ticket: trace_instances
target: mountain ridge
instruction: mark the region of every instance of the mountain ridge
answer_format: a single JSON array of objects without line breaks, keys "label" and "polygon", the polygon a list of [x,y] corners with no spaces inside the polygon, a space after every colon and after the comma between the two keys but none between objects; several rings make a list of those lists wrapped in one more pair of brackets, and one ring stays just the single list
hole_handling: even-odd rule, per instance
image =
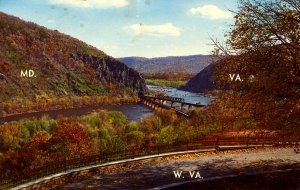
[{"label": "mountain ridge", "polygon": [[[128,67],[123,63],[92,46],[82,41],[65,34],[61,33],[56,30],[51,30],[31,22],[27,22],[17,17],[0,12],[0,92],[0,100],[5,101],[17,99],[33,99],[40,94],[45,93],[52,97],[56,97],[74,95],[100,95],[115,92],[119,88],[121,89],[128,88],[135,92],[146,91],[145,81],[138,72]],[[37,78],[25,78],[20,77],[21,70],[34,70]]]},{"label": "mountain ridge", "polygon": [[128,57],[116,58],[119,60],[123,62],[130,67],[140,72],[154,73],[171,72],[178,72],[195,73],[195,74],[199,72],[208,65],[215,60],[214,59],[213,57],[209,55],[204,55],[198,54],[200,55],[175,56],[157,57],[153,58],[149,58],[136,56]]}]

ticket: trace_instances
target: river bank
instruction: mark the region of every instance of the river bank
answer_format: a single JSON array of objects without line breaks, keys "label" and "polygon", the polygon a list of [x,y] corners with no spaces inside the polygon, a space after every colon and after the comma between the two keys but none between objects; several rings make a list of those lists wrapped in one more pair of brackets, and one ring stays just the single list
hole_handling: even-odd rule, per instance
[{"label": "river bank", "polygon": [[0,118],[8,117],[9,116],[25,114],[30,113],[35,113],[39,112],[57,110],[77,108],[88,107],[98,106],[115,105],[132,104],[140,102],[138,96],[129,96],[125,97],[111,96],[68,96],[70,97],[50,98],[48,97],[34,101],[26,100],[28,101],[23,101],[1,102],[0,105]]},{"label": "river bank", "polygon": [[[6,122],[17,121],[24,119],[40,118],[45,115],[49,116],[49,117],[54,119],[60,116],[64,116],[68,117],[77,116],[88,114],[95,110],[104,109],[110,111],[119,111],[126,115],[129,121],[138,120],[154,114],[149,107],[140,103],[139,102],[138,98],[126,99],[122,100],[122,99],[115,100],[114,98],[102,97],[82,97],[80,101],[78,100],[75,101],[76,97],[75,97],[72,104],[68,103],[66,99],[62,99],[56,104],[51,103],[43,106],[39,106],[33,109],[31,108],[25,109],[26,107],[22,108],[23,112],[17,112],[15,109],[14,113],[2,115],[0,115],[0,125]],[[155,85],[148,85],[147,87],[151,90],[157,93],[163,93],[169,96],[175,97],[179,97],[184,98],[186,102],[195,103],[201,103],[202,105],[206,105],[210,104],[211,100],[210,98],[203,95],[204,94],[193,93],[176,89],[176,88],[153,86]],[[3,107],[0,111],[4,111]],[[79,101],[80,103],[75,103]],[[24,105],[28,104],[28,102],[25,104]]]},{"label": "river bank", "polygon": [[[84,115],[88,114],[96,110],[121,111],[124,115],[126,115],[129,121],[138,120],[154,114],[148,107],[140,103],[131,103],[131,104],[109,105],[102,105],[95,106],[81,107],[62,109],[45,110],[45,111],[32,112],[20,114],[11,115],[6,117],[0,117],[0,125],[6,123],[4,122],[18,121],[24,119],[30,119],[34,118],[38,119],[44,116],[47,116],[54,119],[58,117],[58,116],[73,117]],[[145,110],[150,110],[146,112]]]}]

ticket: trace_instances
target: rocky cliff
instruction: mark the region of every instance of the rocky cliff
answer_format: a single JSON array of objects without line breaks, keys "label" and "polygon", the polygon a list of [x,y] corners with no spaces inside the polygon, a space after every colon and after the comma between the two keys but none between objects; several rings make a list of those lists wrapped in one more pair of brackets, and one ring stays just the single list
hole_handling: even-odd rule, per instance
[{"label": "rocky cliff", "polygon": [[73,54],[72,57],[76,60],[82,61],[89,66],[90,66],[94,69],[98,79],[102,82],[104,82],[104,83],[108,81],[119,84],[120,85],[124,87],[130,87],[134,89],[139,92],[145,92],[146,90],[146,86],[144,80],[143,80],[138,72],[131,68],[130,68],[123,63],[111,57],[102,58],[98,58],[98,57],[86,54],[76,53],[78,54]]}]

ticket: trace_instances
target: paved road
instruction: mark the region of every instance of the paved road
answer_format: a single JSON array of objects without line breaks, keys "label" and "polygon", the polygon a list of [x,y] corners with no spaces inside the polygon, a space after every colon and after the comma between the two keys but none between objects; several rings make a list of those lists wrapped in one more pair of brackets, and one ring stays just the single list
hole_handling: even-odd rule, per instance
[{"label": "paved road", "polygon": [[[104,174],[99,173],[98,175],[70,183],[66,184],[58,189],[64,190],[87,189],[149,189],[170,184],[184,182],[188,180],[198,180],[199,176],[200,176],[206,179],[229,175],[235,175],[249,173],[253,173],[269,171],[280,169],[293,168],[300,168],[300,154],[295,154],[292,148],[262,148],[264,149],[252,150],[237,150],[233,152],[226,153],[222,152],[216,153],[199,153],[192,155],[173,156],[166,158],[159,158],[146,161],[136,167],[132,166],[129,168],[119,170]],[[181,178],[175,178],[173,171],[183,171]],[[190,177],[189,171],[195,171],[194,175],[195,179]],[[200,175],[197,175],[198,171]]]}]

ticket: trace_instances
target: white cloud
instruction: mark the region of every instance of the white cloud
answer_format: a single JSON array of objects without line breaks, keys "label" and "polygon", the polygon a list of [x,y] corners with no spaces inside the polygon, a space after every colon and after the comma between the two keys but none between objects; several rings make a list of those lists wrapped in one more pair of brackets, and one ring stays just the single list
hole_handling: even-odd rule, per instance
[{"label": "white cloud", "polygon": [[52,19],[48,19],[47,22],[50,23],[54,23],[56,21]]},{"label": "white cloud", "polygon": [[85,8],[95,8],[99,9],[112,8],[118,8],[123,7],[128,5],[128,1],[126,0],[48,0],[49,4],[63,5],[68,6],[78,7]]},{"label": "white cloud", "polygon": [[218,7],[214,5],[205,5],[195,8],[191,8],[188,12],[189,15],[200,15],[208,18],[213,20],[222,19],[228,19],[233,17],[232,13],[229,11],[224,11]]},{"label": "white cloud", "polygon": [[160,36],[176,36],[176,37],[180,36],[181,32],[181,29],[175,26],[171,23],[167,23],[159,25],[145,25],[141,23],[142,24],[134,24],[129,27],[137,36],[142,36],[146,34]]}]

